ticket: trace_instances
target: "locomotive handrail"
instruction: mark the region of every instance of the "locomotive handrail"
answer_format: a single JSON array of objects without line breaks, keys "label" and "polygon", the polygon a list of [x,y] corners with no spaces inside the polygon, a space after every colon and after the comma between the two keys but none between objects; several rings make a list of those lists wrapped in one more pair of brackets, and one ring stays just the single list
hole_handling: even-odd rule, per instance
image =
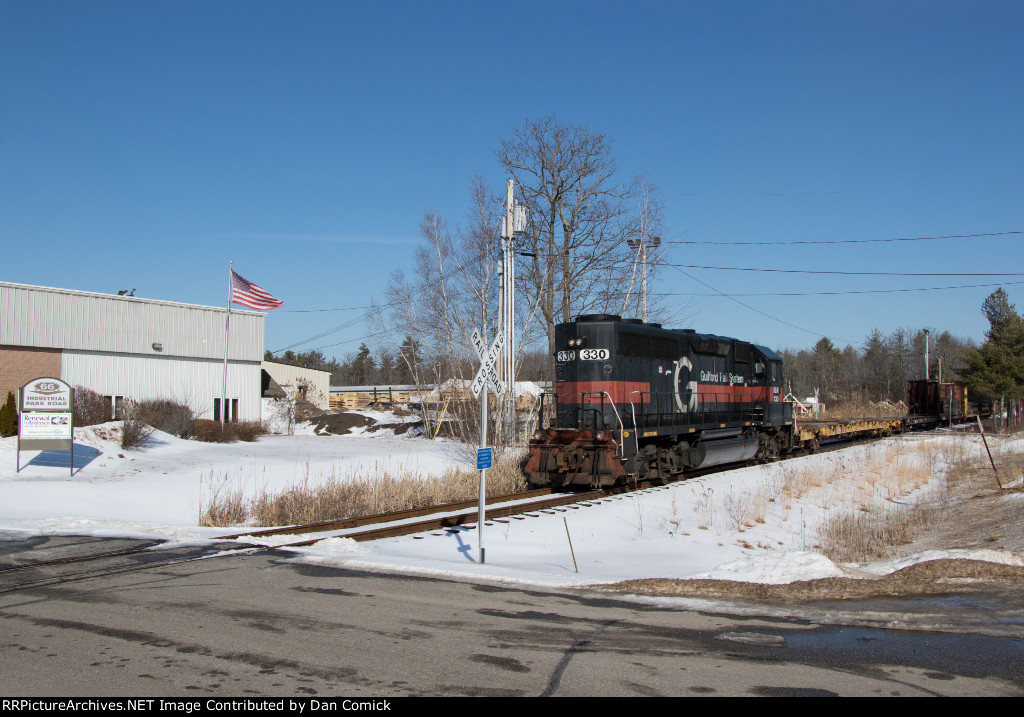
[{"label": "locomotive handrail", "polygon": [[[602,429],[604,426],[604,417],[603,412],[604,402],[604,398],[607,397],[610,405],[617,419],[620,432],[624,429],[624,425],[610,393],[606,391],[598,392],[580,392],[580,406],[584,405],[583,397],[589,395],[597,395],[601,396],[601,407],[602,409],[600,413],[602,421]],[[624,457],[624,449],[621,441],[619,446],[620,456]]]},{"label": "locomotive handrail", "polygon": [[[636,420],[636,414],[635,407],[631,398],[633,394],[639,394],[642,402],[643,394],[640,390],[634,390],[627,395],[627,399],[629,400],[631,409],[634,427],[634,437],[636,454],[639,456],[640,451],[639,446],[639,431]],[[624,452],[622,454],[624,458]]]}]

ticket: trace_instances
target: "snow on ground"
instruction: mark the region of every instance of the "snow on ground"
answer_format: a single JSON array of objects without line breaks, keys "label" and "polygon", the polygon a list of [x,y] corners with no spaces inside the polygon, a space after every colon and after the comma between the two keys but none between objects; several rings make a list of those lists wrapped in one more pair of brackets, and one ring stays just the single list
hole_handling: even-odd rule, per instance
[{"label": "snow on ground", "polygon": [[[880,505],[891,509],[941,494],[945,464],[965,452],[983,456],[980,441],[965,436],[913,436],[699,478],[641,492],[605,498],[590,505],[486,524],[483,535],[486,561],[480,564],[477,530],[444,531],[364,543],[339,536],[293,551],[295,560],[333,566],[551,587],[608,583],[637,578],[715,578],[771,583],[835,576],[884,574],[921,560],[963,556],[1023,566],[1022,555],[1005,551],[933,551],[917,556],[867,565],[837,564],[820,554],[818,527],[831,515]],[[123,451],[115,440],[118,423],[75,430],[74,475],[69,475],[68,452],[23,452],[16,472],[16,438],[0,439],[0,539],[19,539],[36,533],[163,538],[174,544],[203,542],[238,530],[196,527],[200,510],[219,489],[277,492],[303,482],[381,472],[434,474],[459,464],[471,468],[472,453],[455,443],[388,431],[319,437],[304,429],[291,436],[266,436],[253,443],[205,444],[156,433],[142,450]],[[1000,451],[1024,453],[1024,441],[1003,441]],[[385,422],[398,422],[391,414],[367,414]]]},{"label": "snow on ground", "polygon": [[387,472],[438,473],[457,461],[451,442],[431,442],[396,436],[387,429],[363,436],[315,436],[308,427],[302,427],[292,436],[270,435],[251,443],[214,444],[182,439],[157,431],[141,450],[123,451],[118,442],[119,423],[115,422],[75,430],[74,473],[70,472],[68,451],[23,452],[20,458],[21,470],[17,471],[17,438],[0,438],[0,529],[34,533],[74,533],[107,536],[165,536],[173,540],[206,539],[228,532],[223,529],[197,527],[200,509],[218,492],[241,490],[250,496],[262,491],[277,492],[293,485],[361,473],[379,474]]}]

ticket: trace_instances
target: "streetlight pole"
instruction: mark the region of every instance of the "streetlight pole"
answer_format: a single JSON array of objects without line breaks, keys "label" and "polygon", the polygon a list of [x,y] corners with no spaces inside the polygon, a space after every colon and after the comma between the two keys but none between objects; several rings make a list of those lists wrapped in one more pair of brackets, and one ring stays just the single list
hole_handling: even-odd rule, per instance
[{"label": "streetlight pole", "polygon": [[930,333],[928,329],[924,329],[925,341],[925,358],[926,380],[930,379],[929,352],[929,337]]}]

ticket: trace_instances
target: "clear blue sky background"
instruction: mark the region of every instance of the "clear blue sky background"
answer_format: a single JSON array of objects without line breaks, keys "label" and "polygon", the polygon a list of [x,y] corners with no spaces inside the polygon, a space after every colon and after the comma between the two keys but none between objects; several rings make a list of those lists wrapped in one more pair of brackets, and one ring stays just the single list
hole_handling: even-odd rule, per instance
[{"label": "clear blue sky background", "polygon": [[[266,322],[266,348],[279,349],[356,320],[397,268],[409,269],[424,209],[435,209],[455,225],[466,216],[470,178],[478,172],[500,193],[506,182],[491,150],[526,119],[552,114],[610,136],[623,179],[644,171],[663,193],[670,264],[844,272],[1024,273],[1023,231],[1024,3],[1015,1],[703,2],[387,2],[214,0],[161,2],[2,0],[0,6],[0,280],[110,293],[135,287],[137,296],[224,306],[227,263],[286,302]],[[744,272],[667,267],[653,290],[694,315],[692,327],[783,348],[809,348],[823,335],[858,346],[871,329],[933,328],[981,341],[986,327],[980,304],[1000,283],[1024,309],[1024,276],[883,277]],[[351,353],[374,329],[358,322],[294,349],[320,348],[327,356]],[[985,233],[1002,235],[912,242],[748,246],[725,243],[896,239]],[[994,286],[913,292],[797,296],[740,296],[757,293],[872,291],[974,285]]]}]

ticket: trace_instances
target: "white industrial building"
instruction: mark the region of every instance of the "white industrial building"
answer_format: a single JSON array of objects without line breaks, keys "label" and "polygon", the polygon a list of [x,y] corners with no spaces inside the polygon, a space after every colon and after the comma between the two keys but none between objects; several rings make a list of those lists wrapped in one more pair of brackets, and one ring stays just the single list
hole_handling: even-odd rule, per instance
[{"label": "white industrial building", "polygon": [[282,389],[291,400],[307,401],[318,408],[325,411],[329,409],[330,390],[329,381],[331,372],[315,369],[311,369],[273,361],[262,361],[262,370]]},{"label": "white industrial building", "polygon": [[[190,405],[203,418],[219,420],[224,379],[226,308],[0,282],[0,401],[33,378],[54,376],[73,386],[82,386],[111,398],[112,410],[125,399],[170,399]],[[228,420],[261,420],[261,371],[264,343],[264,313],[231,309],[227,371],[227,416]]]}]

